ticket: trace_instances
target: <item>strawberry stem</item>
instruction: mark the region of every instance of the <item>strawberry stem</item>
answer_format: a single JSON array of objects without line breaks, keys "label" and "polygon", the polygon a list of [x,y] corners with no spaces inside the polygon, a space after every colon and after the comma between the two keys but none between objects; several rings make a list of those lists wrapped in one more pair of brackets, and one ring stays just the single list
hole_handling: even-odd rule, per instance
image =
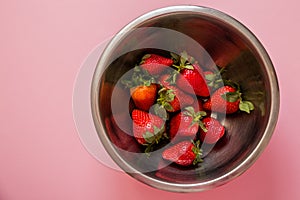
[{"label": "strawberry stem", "polygon": [[144,63],[146,59],[150,58],[151,56],[151,54],[145,54],[142,58],[140,64],[140,65]]},{"label": "strawberry stem", "polygon": [[192,64],[195,63],[195,59],[192,57],[188,55],[186,51],[183,51],[180,56],[175,54],[171,53],[171,55],[174,61],[174,63],[178,63],[176,64],[171,65],[176,68],[178,72],[179,72],[184,69],[187,69],[194,70],[194,68]]},{"label": "strawberry stem", "polygon": [[192,126],[196,123],[198,123],[198,124],[203,131],[206,132],[207,132],[207,128],[206,128],[201,120],[201,119],[207,115],[208,114],[204,111],[195,112],[194,108],[190,106],[189,106],[184,109],[187,110],[182,113],[189,116],[191,116],[193,119],[193,121],[190,126]]},{"label": "strawberry stem", "polygon": [[161,88],[158,92],[159,98],[157,99],[157,103],[163,107],[167,110],[172,110],[173,108],[170,103],[171,102],[173,101],[176,95],[175,96],[174,90],[165,88],[164,86],[163,88]]},{"label": "strawberry stem", "polygon": [[197,142],[192,141],[192,143],[194,146],[192,148],[193,153],[195,154],[195,158],[193,162],[193,165],[197,165],[196,164],[204,161],[203,160],[201,157],[202,157],[202,153],[203,153],[202,149],[200,149],[200,140],[195,141]]},{"label": "strawberry stem", "polygon": [[167,82],[171,85],[172,85],[176,84],[177,74],[178,76],[179,72],[177,69],[176,71],[174,70],[166,80],[166,82]]},{"label": "strawberry stem", "polygon": [[232,87],[236,89],[236,91],[234,92],[228,92],[222,97],[225,99],[229,102],[235,102],[239,100],[239,110],[242,111],[246,112],[246,113],[250,114],[251,111],[255,109],[254,105],[251,101],[245,100],[244,100],[240,85],[230,80],[228,80],[224,81],[225,84]]},{"label": "strawberry stem", "polygon": [[169,115],[165,108],[164,107],[164,106],[157,103],[158,104],[154,104],[153,107],[153,108],[155,115],[156,115],[160,117],[164,120],[165,120],[165,121],[169,119]]},{"label": "strawberry stem", "polygon": [[150,75],[147,71],[138,66],[135,66],[133,70],[133,74],[132,75],[129,79],[125,79],[121,80],[121,83],[127,88],[132,88],[138,86],[144,85],[145,86],[150,86],[151,84],[156,82],[154,77]]},{"label": "strawberry stem", "polygon": [[165,131],[165,125],[163,124],[161,128],[154,126],[154,130],[153,133],[149,131],[146,132],[143,136],[145,140],[146,142],[148,142],[143,145],[147,147],[146,148],[144,152],[148,154],[152,151],[155,146],[155,145],[159,144],[161,140],[166,139],[168,139],[168,137]]},{"label": "strawberry stem", "polygon": [[205,78],[208,86],[215,90],[219,88],[223,85],[224,85],[224,80],[222,79],[222,75],[225,70],[225,68],[223,68],[219,70],[218,71],[212,72],[208,74],[205,74]]}]

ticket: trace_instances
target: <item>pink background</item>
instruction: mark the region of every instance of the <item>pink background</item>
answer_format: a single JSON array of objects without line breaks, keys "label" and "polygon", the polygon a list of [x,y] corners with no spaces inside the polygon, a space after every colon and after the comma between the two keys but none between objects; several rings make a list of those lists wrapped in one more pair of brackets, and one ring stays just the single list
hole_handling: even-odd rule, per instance
[{"label": "pink background", "polygon": [[[297,71],[300,65],[299,53],[300,17],[297,0],[265,0],[239,1],[235,0],[219,1],[205,0],[201,1],[191,0],[148,1],[134,0],[121,1],[117,0],[26,0],[0,0],[0,56],[1,60],[0,75],[0,175],[0,200],[47,200],[86,199],[90,200],[109,199],[175,199],[206,200],[219,199],[242,200],[265,199],[279,200],[286,199],[293,200],[300,199],[300,162],[299,157],[300,137],[299,118],[296,114],[300,112]],[[72,109],[72,95],[75,79],[82,63],[92,49],[104,40],[114,34],[126,24],[138,16],[156,8],[184,3],[213,7],[227,13],[236,18],[252,30],[264,45],[271,57],[278,75],[281,92],[281,109],[277,127],[270,143],[256,163],[245,173],[228,184],[207,192],[188,194],[179,194],[157,190],[136,181],[124,173],[113,170],[101,164],[86,151],[79,138],[74,123]]]}]

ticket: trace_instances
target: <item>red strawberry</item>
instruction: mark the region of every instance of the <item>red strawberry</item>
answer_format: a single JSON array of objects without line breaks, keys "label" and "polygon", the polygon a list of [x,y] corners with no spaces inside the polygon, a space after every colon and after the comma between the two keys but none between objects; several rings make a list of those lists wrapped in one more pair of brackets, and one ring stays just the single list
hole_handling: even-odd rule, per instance
[{"label": "red strawberry", "polygon": [[[193,68],[189,69],[184,69],[179,73],[183,76],[179,76],[177,80],[178,87],[185,91],[189,93],[198,95],[199,96],[205,97],[209,96],[209,90],[206,83],[205,78],[204,80],[202,71],[198,65],[194,64],[193,63]],[[188,81],[190,85],[189,87],[189,85],[184,84],[184,80],[181,79],[184,79]],[[194,90],[189,90],[191,85],[193,89]]]},{"label": "red strawberry", "polygon": [[170,131],[169,129],[170,138],[172,139],[176,136],[180,136],[193,137],[190,139],[194,139],[199,129],[199,127],[206,129],[201,121],[201,120],[203,116],[206,116],[206,113],[203,111],[199,112],[195,112],[194,108],[190,106],[191,107],[186,107],[185,110],[177,114],[173,117],[171,118],[170,123]]},{"label": "red strawberry", "polygon": [[202,130],[200,130],[200,138],[202,142],[210,144],[214,144],[215,143],[224,135],[225,131],[225,127],[222,125],[221,125],[219,121],[211,117],[207,117],[202,120],[202,121],[207,130],[206,131]]},{"label": "red strawberry", "polygon": [[162,73],[168,67],[173,65],[173,60],[169,58],[164,57],[159,55],[153,54],[148,54],[144,55],[141,62],[140,63],[141,67],[147,71],[148,71],[149,74],[154,75],[158,75]]},{"label": "red strawberry", "polygon": [[171,112],[175,112],[179,110],[183,107],[190,105],[194,103],[194,99],[189,95],[185,93],[178,88],[174,85],[175,83],[172,74],[165,74],[161,76],[160,77],[159,82],[163,87],[162,89],[158,91],[159,97],[157,100],[159,104],[163,106],[167,111]]},{"label": "red strawberry", "polygon": [[154,104],[156,100],[157,90],[157,85],[155,84],[151,84],[148,86],[144,85],[135,87],[130,89],[131,96],[133,101],[134,101],[135,106],[140,109],[146,111],[148,111],[153,104]]},{"label": "red strawberry", "polygon": [[180,110],[184,107],[191,105],[194,103],[194,98],[187,94],[186,94],[175,86],[170,86],[167,88],[164,87],[158,91],[159,98],[157,100],[158,104],[159,104],[165,108],[168,112],[175,112]]},{"label": "red strawberry", "polygon": [[239,109],[248,113],[250,113],[250,111],[254,109],[254,108],[253,104],[249,101],[243,101],[241,95],[240,91],[231,86],[223,86],[214,92],[212,96],[208,101],[203,104],[203,108],[206,110],[230,114],[237,112]]},{"label": "red strawberry", "polygon": [[[176,82],[178,87],[184,91],[185,91],[191,94],[195,94],[199,96],[206,97],[210,95],[208,87],[205,80],[203,72],[199,65],[195,62],[196,63],[191,63],[194,62],[189,60],[194,59],[189,56],[188,56],[186,52],[183,52],[180,57],[180,61],[179,65],[172,65],[177,68],[181,75],[182,76],[178,76]],[[187,81],[190,84],[186,84]]]},{"label": "red strawberry", "polygon": [[165,121],[161,118],[155,115],[136,109],[134,109],[132,113],[133,125],[133,134],[136,139],[140,144],[144,145],[148,145],[156,143],[158,143],[161,138],[163,137],[165,129]]},{"label": "red strawberry", "polygon": [[183,141],[179,143],[178,143],[173,146],[170,147],[163,151],[162,155],[163,159],[173,162],[174,162],[182,166],[188,166],[192,164],[196,164],[200,162],[202,162],[201,155],[202,157],[202,151],[199,149],[200,141],[198,141],[194,143],[190,141]]}]

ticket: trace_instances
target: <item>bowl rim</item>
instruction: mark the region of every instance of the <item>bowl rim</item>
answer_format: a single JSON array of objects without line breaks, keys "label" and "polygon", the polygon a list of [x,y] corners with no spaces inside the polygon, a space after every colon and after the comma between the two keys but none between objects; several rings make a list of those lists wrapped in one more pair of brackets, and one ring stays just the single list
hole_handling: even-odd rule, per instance
[{"label": "bowl rim", "polygon": [[[112,39],[105,48],[98,62],[92,79],[91,90],[91,109],[95,127],[102,144],[108,153],[119,167],[134,178],[146,184],[159,189],[175,192],[197,192],[211,189],[224,184],[244,173],[256,161],[268,144],[273,134],[278,119],[280,103],[279,88],[277,76],[274,67],[268,54],[262,44],[250,30],[234,18],[220,11],[213,8],[206,7],[195,5],[177,5],[175,6],[169,6],[153,10],[135,19],[122,28]],[[101,66],[105,63],[105,59],[118,43],[123,38],[125,33],[136,27],[142,23],[152,18],[167,14],[178,13],[180,12],[193,13],[198,15],[205,16],[215,19],[236,30],[248,40],[261,59],[262,62],[266,69],[266,74],[269,79],[271,99],[269,118],[263,135],[259,142],[252,152],[242,162],[229,172],[215,179],[199,183],[191,183],[187,184],[175,183],[171,183],[166,181],[155,179],[140,172],[133,168],[123,159],[119,155],[113,146],[112,146],[108,137],[104,132],[104,126],[100,123],[101,119],[99,108],[99,92],[101,79],[101,75],[104,69]]]}]

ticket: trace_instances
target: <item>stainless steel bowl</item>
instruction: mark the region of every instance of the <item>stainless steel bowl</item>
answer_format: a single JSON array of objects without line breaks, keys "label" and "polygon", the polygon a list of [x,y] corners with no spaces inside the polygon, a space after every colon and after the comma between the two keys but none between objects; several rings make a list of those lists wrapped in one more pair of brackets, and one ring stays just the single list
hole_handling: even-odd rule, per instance
[{"label": "stainless steel bowl", "polygon": [[[114,36],[102,54],[97,65],[92,82],[91,95],[92,112],[96,129],[103,145],[112,158],[123,170],[136,179],[153,187],[164,190],[180,192],[193,192],[207,190],[226,183],[246,171],[255,161],[266,147],[273,133],[277,121],[279,110],[279,89],[275,71],[268,55],[261,43],[248,29],[235,19],[215,9],[196,6],[184,5],[167,7],[152,11],[136,19],[130,23]],[[251,114],[241,113],[234,115],[224,115],[222,121],[227,130],[226,135],[221,142],[212,147],[206,147],[210,150],[203,163],[195,168],[181,169],[173,165],[159,167],[159,159],[147,158],[131,140],[131,132],[129,123],[130,98],[123,91],[116,87],[120,78],[134,67],[138,58],[146,52],[155,50],[164,53],[168,51],[178,52],[183,49],[193,52],[196,59],[201,60],[201,64],[208,68],[217,65],[226,68],[226,76],[241,84],[246,98],[254,103],[255,109]],[[117,123],[110,123],[110,116],[117,115],[123,112]],[[115,140],[121,140],[119,145],[114,144]],[[123,139],[120,134],[130,134]]]}]

